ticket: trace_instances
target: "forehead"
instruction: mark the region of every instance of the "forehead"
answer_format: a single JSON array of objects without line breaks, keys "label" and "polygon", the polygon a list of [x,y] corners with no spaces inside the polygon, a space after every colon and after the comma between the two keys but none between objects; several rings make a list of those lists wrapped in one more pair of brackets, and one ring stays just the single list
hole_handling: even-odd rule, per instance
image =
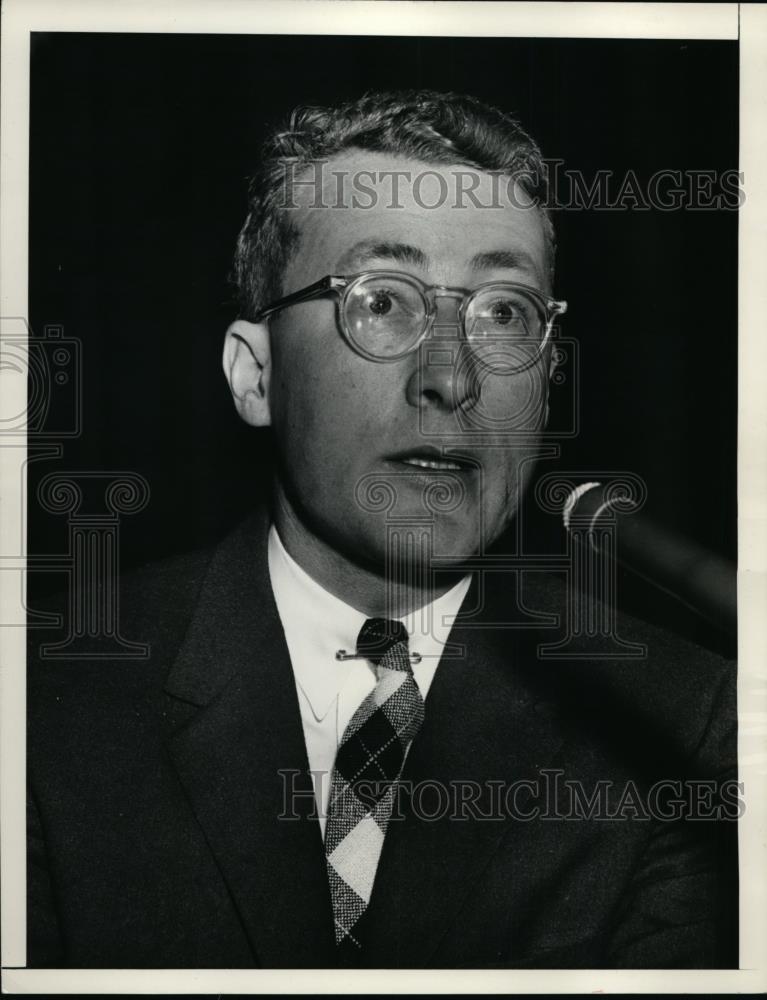
[{"label": "forehead", "polygon": [[414,272],[437,284],[466,284],[504,275],[544,288],[547,279],[546,244],[541,214],[514,179],[459,165],[444,165],[359,150],[312,164],[296,174],[285,199],[300,235],[299,248],[288,265],[284,290],[292,291],[329,273],[352,273],[369,268],[390,266]]}]

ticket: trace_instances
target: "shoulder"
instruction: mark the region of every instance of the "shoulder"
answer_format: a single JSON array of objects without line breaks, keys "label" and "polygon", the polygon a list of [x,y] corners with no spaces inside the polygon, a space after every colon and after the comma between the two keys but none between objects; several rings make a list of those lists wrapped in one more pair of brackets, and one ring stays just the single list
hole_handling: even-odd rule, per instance
[{"label": "shoulder", "polygon": [[565,641],[567,650],[575,658],[602,660],[615,666],[618,662],[631,663],[649,668],[666,666],[677,678],[699,678],[703,675],[716,677],[732,668],[733,663],[714,651],[692,642],[673,631],[633,616],[619,609],[615,602],[584,593],[568,583],[563,574],[523,573],[521,592],[524,607],[534,615],[547,617],[552,641]]},{"label": "shoulder", "polygon": [[152,562],[100,584],[90,592],[80,592],[74,587],[49,599],[33,610],[58,617],[58,625],[31,625],[28,630],[27,671],[31,722],[35,710],[66,694],[83,699],[119,698],[129,692],[162,688],[170,668],[203,607],[208,627],[222,627],[235,616],[247,612],[237,604],[247,591],[247,580],[268,578],[264,548],[266,513],[259,511],[242,522],[219,542],[179,555]]},{"label": "shoulder", "polygon": [[581,719],[597,729],[619,730],[623,725],[651,751],[653,740],[664,746],[671,737],[681,754],[734,758],[737,717],[735,663],[670,631],[628,615],[592,597],[585,600],[562,576],[531,572],[521,587],[524,607],[557,623],[534,631],[536,669],[544,676],[547,688],[562,691]]},{"label": "shoulder", "polygon": [[30,624],[27,634],[27,677],[29,720],[32,728],[40,711],[46,715],[61,705],[71,712],[73,703],[92,713],[105,701],[162,685],[165,673],[181,645],[190,622],[216,546],[212,546],[145,564],[103,584],[89,596],[66,590],[49,597],[34,608],[34,612],[53,617],[45,624]]}]

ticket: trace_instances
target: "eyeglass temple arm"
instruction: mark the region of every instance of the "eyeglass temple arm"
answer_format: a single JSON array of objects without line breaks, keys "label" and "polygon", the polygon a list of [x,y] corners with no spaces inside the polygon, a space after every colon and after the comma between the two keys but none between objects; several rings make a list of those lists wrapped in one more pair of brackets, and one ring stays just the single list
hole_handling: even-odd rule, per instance
[{"label": "eyeglass temple arm", "polygon": [[547,308],[549,312],[549,318],[551,319],[558,315],[562,315],[567,312],[568,304],[566,300],[552,300],[547,301]]},{"label": "eyeglass temple arm", "polygon": [[281,309],[319,296],[329,291],[343,288],[347,283],[345,279],[332,276],[327,276],[301,290],[284,297],[272,303],[260,311],[255,318],[255,322],[259,322]]}]

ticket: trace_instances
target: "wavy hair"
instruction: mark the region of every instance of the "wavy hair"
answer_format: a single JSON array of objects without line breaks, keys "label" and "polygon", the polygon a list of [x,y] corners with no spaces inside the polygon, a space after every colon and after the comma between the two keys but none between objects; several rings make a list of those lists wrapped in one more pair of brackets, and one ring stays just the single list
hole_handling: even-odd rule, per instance
[{"label": "wavy hair", "polygon": [[299,232],[293,220],[296,213],[284,210],[284,183],[288,164],[294,178],[303,167],[347,150],[360,149],[403,156],[431,164],[456,165],[517,176],[522,189],[537,205],[543,219],[549,277],[553,279],[555,240],[553,225],[546,204],[547,188],[546,173],[539,147],[514,117],[469,96],[424,90],[393,93],[379,91],[335,107],[300,106],[291,113],[285,127],[274,130],[266,139],[260,168],[248,182],[248,214],[237,241],[232,277],[242,318],[252,319],[271,301],[281,296],[284,269],[299,243]]}]

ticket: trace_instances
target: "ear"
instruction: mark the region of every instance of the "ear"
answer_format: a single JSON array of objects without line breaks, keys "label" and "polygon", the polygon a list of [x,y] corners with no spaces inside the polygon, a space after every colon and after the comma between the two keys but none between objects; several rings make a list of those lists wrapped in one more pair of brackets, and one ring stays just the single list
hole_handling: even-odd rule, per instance
[{"label": "ear", "polygon": [[239,319],[230,325],[226,332],[223,356],[223,368],[239,415],[247,423],[257,428],[271,425],[269,390],[271,370],[271,356],[268,327],[263,323],[255,324]]}]

